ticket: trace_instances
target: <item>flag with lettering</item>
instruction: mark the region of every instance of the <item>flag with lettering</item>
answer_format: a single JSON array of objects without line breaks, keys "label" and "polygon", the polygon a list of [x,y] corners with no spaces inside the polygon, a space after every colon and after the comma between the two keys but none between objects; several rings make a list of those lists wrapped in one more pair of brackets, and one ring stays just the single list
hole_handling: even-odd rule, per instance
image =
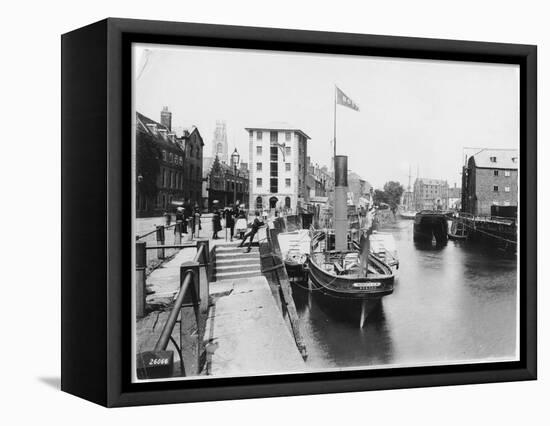
[{"label": "flag with lettering", "polygon": [[352,100],[342,91],[337,87],[336,88],[337,95],[336,97],[337,103],[352,109],[356,111],[359,111],[359,106]]}]

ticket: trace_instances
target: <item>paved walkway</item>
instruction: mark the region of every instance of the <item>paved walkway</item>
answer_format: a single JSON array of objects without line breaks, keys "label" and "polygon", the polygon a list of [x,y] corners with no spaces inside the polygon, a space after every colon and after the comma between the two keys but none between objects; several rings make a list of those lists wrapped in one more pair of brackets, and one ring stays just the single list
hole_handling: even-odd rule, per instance
[{"label": "paved walkway", "polygon": [[224,280],[213,283],[210,288],[210,292],[215,301],[215,305],[211,306],[207,320],[205,335],[207,358],[207,374],[214,376],[228,376],[253,375],[292,372],[301,372],[305,370],[305,364],[274,300],[267,280],[262,276],[230,280]]}]

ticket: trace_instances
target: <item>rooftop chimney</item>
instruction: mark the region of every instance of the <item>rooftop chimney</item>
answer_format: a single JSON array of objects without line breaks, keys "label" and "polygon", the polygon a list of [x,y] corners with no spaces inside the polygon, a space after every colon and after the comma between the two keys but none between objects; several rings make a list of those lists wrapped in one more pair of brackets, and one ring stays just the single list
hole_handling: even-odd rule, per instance
[{"label": "rooftop chimney", "polygon": [[169,110],[167,106],[164,106],[161,112],[161,124],[169,131],[167,132],[171,132],[172,113]]}]

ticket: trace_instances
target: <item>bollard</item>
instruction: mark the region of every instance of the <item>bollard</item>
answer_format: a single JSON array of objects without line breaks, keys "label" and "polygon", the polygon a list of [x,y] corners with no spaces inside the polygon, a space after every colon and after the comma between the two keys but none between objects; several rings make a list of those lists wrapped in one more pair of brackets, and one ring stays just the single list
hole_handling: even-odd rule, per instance
[{"label": "bollard", "polygon": [[181,245],[183,226],[184,225],[180,222],[177,222],[174,228],[174,245]]},{"label": "bollard", "polygon": [[181,286],[188,270],[192,270],[193,274],[193,289],[190,288],[185,295],[183,299],[182,306],[196,306],[199,302],[200,277],[199,268],[200,270],[200,263],[192,261],[187,262],[183,262],[180,266],[180,286]]},{"label": "bollard", "polygon": [[146,242],[136,242],[136,283],[135,281],[136,289],[136,316],[138,319],[145,316],[146,298]]},{"label": "bollard", "polygon": [[[156,226],[156,237],[157,245],[161,246],[165,244],[165,230],[164,226],[160,225],[162,226]],[[161,248],[157,249],[157,256],[160,260],[165,258],[165,252],[164,248]]]}]

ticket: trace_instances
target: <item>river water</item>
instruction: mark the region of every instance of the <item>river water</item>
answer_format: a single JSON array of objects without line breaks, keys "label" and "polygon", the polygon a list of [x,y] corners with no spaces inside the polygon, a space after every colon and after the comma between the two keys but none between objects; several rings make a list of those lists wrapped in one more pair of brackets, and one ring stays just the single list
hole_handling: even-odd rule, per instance
[{"label": "river water", "polygon": [[396,243],[400,264],[395,283],[394,293],[383,298],[380,308],[370,314],[363,328],[339,316],[338,309],[331,309],[317,300],[320,296],[303,289],[306,285],[293,286],[295,302],[301,322],[309,356],[307,362],[310,368],[332,368],[391,365],[408,366],[459,362],[509,360],[516,359],[517,267],[515,259],[489,249],[462,242],[449,241],[445,247],[416,247],[413,241],[413,221],[402,220],[382,227],[380,231],[393,233]]}]

